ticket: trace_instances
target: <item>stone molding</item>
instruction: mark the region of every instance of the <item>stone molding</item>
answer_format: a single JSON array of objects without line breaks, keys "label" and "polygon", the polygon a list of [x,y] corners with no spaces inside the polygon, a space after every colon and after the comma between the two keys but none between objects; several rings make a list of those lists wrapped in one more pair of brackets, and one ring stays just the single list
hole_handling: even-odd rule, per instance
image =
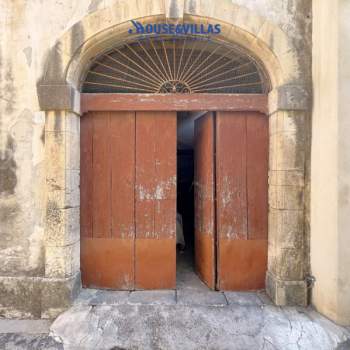
[{"label": "stone molding", "polygon": [[41,110],[46,111],[54,111],[52,110],[73,112],[80,115],[80,93],[70,84],[43,84],[38,86],[38,92],[39,102]]},{"label": "stone molding", "polygon": [[311,109],[311,98],[309,90],[305,86],[299,85],[283,85],[277,87],[270,92],[268,97],[269,101],[269,115],[281,110],[288,111],[307,111]]}]

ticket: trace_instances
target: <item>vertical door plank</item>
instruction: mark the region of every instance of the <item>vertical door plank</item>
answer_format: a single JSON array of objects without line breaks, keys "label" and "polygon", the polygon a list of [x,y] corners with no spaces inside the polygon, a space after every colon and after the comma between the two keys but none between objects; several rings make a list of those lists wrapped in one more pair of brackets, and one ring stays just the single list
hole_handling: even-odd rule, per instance
[{"label": "vertical door plank", "polygon": [[249,113],[247,119],[247,162],[248,216],[248,239],[267,239],[268,199],[268,123],[267,119],[264,115],[257,113]]},{"label": "vertical door plank", "polygon": [[158,144],[155,131],[156,121],[154,115],[150,112],[148,113],[136,112],[136,167],[135,190],[135,221],[137,238],[157,238],[154,226],[155,207],[154,204],[155,188],[157,183],[156,174],[155,154]]},{"label": "vertical door plank", "polygon": [[216,112],[216,207],[217,241],[217,288],[221,290],[229,290],[237,288],[237,279],[245,274],[244,268],[246,261],[238,261],[235,254],[235,242],[247,239],[247,203],[246,180],[246,121],[244,113]]},{"label": "vertical door plank", "polygon": [[243,113],[221,112],[217,112],[216,125],[216,171],[217,193],[217,220],[218,234],[220,238],[229,239],[247,239],[247,206],[246,161],[246,118]]},{"label": "vertical door plank", "polygon": [[137,289],[170,288],[175,288],[176,264],[176,243],[175,239],[176,227],[176,112],[136,112],[136,181],[135,192],[136,236],[135,269],[135,285]]},{"label": "vertical door plank", "polygon": [[92,162],[92,137],[93,133],[92,124],[93,113],[91,112],[87,114],[84,114],[80,120],[81,128],[81,132],[80,141],[81,145],[80,150],[81,154],[80,159],[81,159],[80,170],[80,228],[82,237],[92,237],[92,219],[93,215],[92,202],[92,188],[93,183],[92,170],[93,165]]},{"label": "vertical door plank", "polygon": [[113,274],[119,289],[134,289],[134,265],[135,231],[134,203],[135,181],[135,112],[110,112],[110,147],[111,169],[111,228],[112,230],[111,235],[115,246],[113,254],[113,259],[109,264],[109,269]]},{"label": "vertical door plank", "polygon": [[177,118],[175,112],[163,112],[159,115],[155,115],[155,129],[157,144],[155,156],[156,185],[155,190],[155,231],[159,238],[176,239],[176,201],[177,161]]},{"label": "vertical door plank", "polygon": [[194,154],[194,180],[195,186],[194,190],[195,202],[195,260],[196,270],[199,276],[211,289],[215,288],[215,231],[214,184],[214,117],[212,112],[210,112],[195,121],[195,127],[194,131],[195,135]]},{"label": "vertical door plank", "polygon": [[134,215],[134,198],[135,176],[135,112],[111,112],[110,127],[110,147],[111,169],[111,200],[112,237],[117,238],[134,239],[135,232]]},{"label": "vertical door plank", "polygon": [[111,236],[111,198],[110,194],[111,174],[110,144],[109,135],[110,129],[109,112],[99,112],[94,116],[93,121],[94,130],[93,135],[93,205],[93,237],[107,238]]}]

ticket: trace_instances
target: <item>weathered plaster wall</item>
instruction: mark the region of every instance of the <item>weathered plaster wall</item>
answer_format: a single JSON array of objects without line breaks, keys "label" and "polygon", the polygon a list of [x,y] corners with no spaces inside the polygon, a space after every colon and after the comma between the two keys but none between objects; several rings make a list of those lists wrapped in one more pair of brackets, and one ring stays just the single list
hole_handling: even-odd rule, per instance
[{"label": "weathered plaster wall", "polygon": [[315,286],[313,290],[313,303],[319,311],[336,321],[343,324],[350,325],[350,232],[350,113],[349,97],[350,93],[350,2],[345,0],[320,1],[314,1],[313,8],[314,17],[313,32],[313,69],[314,101],[312,139],[311,229],[311,264],[312,272],[316,279]]},{"label": "weathered plaster wall", "polygon": [[[64,204],[60,211],[50,207],[45,208],[44,194],[47,165],[44,161],[45,151],[54,154],[68,146],[66,141],[60,143],[61,139],[74,134],[79,126],[65,124],[53,126],[47,118],[45,131],[45,114],[40,111],[37,93],[37,85],[44,75],[44,65],[51,49],[62,35],[76,23],[87,15],[118,2],[114,0],[95,0],[89,1],[67,0],[46,1],[20,0],[0,1],[0,89],[0,295],[0,314],[11,316],[41,316],[45,300],[54,288],[46,286],[43,277],[57,276],[64,277],[73,276],[79,269],[79,250],[75,244],[79,238],[78,227],[70,228],[72,234],[69,239],[69,244],[50,246],[50,242],[45,242],[44,231],[46,216],[61,215],[69,216],[72,208]],[[303,76],[308,80],[310,76],[311,58],[311,0],[238,0],[233,2],[238,6],[245,6],[274,23],[284,30],[297,50]],[[58,311],[64,299],[73,290],[67,290],[55,301]],[[307,269],[305,263],[296,274],[303,275]],[[63,262],[65,254],[71,255],[68,265]],[[294,160],[300,167],[304,166],[304,159]],[[189,1],[189,6],[196,7],[199,1]],[[80,28],[76,36],[84,35],[84,28]],[[46,310],[46,317],[53,315],[55,311]],[[76,38],[72,38],[71,46],[74,47]],[[278,46],[277,42],[271,42],[270,46]],[[73,168],[68,166],[68,171],[77,171]],[[147,6],[146,1],[142,1],[142,6]],[[290,122],[286,116],[286,125]],[[53,150],[47,145],[54,145]],[[80,198],[75,196],[75,203]],[[60,283],[59,277],[56,282]]]},{"label": "weathered plaster wall", "polygon": [[233,0],[235,4],[244,6],[262,16],[277,24],[281,29],[287,33],[294,46],[300,51],[304,53],[300,58],[300,64],[303,68],[303,72],[307,77],[311,78],[311,41],[312,17],[311,0],[285,0],[281,1],[265,0]]},{"label": "weathered plaster wall", "polygon": [[45,113],[40,111],[37,94],[37,81],[42,74],[45,56],[57,37],[84,14],[94,9],[94,5],[79,1],[65,1],[45,2],[16,0],[16,1],[0,1],[0,22],[1,30],[0,53],[0,305],[0,314],[11,316],[41,316],[41,292],[40,279],[45,273],[44,225],[46,213],[44,195],[45,168],[44,159],[45,133]]}]

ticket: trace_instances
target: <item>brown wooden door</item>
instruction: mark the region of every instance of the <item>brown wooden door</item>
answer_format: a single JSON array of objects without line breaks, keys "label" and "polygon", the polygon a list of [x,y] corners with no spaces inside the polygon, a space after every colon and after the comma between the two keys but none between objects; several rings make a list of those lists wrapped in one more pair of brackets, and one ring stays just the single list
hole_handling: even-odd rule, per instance
[{"label": "brown wooden door", "polygon": [[265,276],[267,265],[267,220],[268,210],[267,206],[268,140],[268,119],[263,114],[252,112],[217,112],[215,117],[211,112],[195,122],[195,216],[196,267],[199,275],[210,288],[214,288],[216,278],[216,288],[220,290],[251,290],[263,288],[265,283]]},{"label": "brown wooden door", "polygon": [[134,215],[135,149],[135,112],[92,112],[83,116],[81,120],[81,181],[80,185],[81,195],[81,263],[82,281],[84,286],[126,289],[132,289],[134,285],[134,244],[135,232]]},{"label": "brown wooden door", "polygon": [[216,212],[217,232],[217,288],[221,290],[251,290],[264,288],[267,265],[267,223],[268,209],[267,205],[268,183],[268,119],[263,114],[252,112],[247,113],[237,112],[217,112],[216,119],[216,184],[217,208]]},{"label": "brown wooden door", "polygon": [[176,113],[155,112],[90,112],[82,117],[81,122],[81,265],[83,286],[130,290],[137,288],[173,288],[175,284],[175,255],[176,159]]},{"label": "brown wooden door", "polygon": [[195,121],[195,134],[194,157],[195,161],[194,170],[194,174],[195,218],[195,262],[196,270],[201,279],[213,290],[215,287],[215,227],[215,217],[214,192],[215,188],[214,177],[214,154],[215,150],[214,133],[214,121],[213,112],[209,112],[205,115]]}]

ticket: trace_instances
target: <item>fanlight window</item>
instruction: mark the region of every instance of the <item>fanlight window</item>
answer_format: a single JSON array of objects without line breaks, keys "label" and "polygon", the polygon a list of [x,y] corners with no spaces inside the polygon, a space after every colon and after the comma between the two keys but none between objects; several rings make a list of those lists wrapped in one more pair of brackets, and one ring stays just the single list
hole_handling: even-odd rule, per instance
[{"label": "fanlight window", "polygon": [[82,86],[82,91],[86,93],[217,93],[267,93],[269,89],[269,82],[261,64],[250,56],[239,47],[235,45],[228,45],[207,38],[179,37],[166,38],[162,37],[147,37],[129,43],[127,42],[104,53],[97,58],[90,67]]}]

